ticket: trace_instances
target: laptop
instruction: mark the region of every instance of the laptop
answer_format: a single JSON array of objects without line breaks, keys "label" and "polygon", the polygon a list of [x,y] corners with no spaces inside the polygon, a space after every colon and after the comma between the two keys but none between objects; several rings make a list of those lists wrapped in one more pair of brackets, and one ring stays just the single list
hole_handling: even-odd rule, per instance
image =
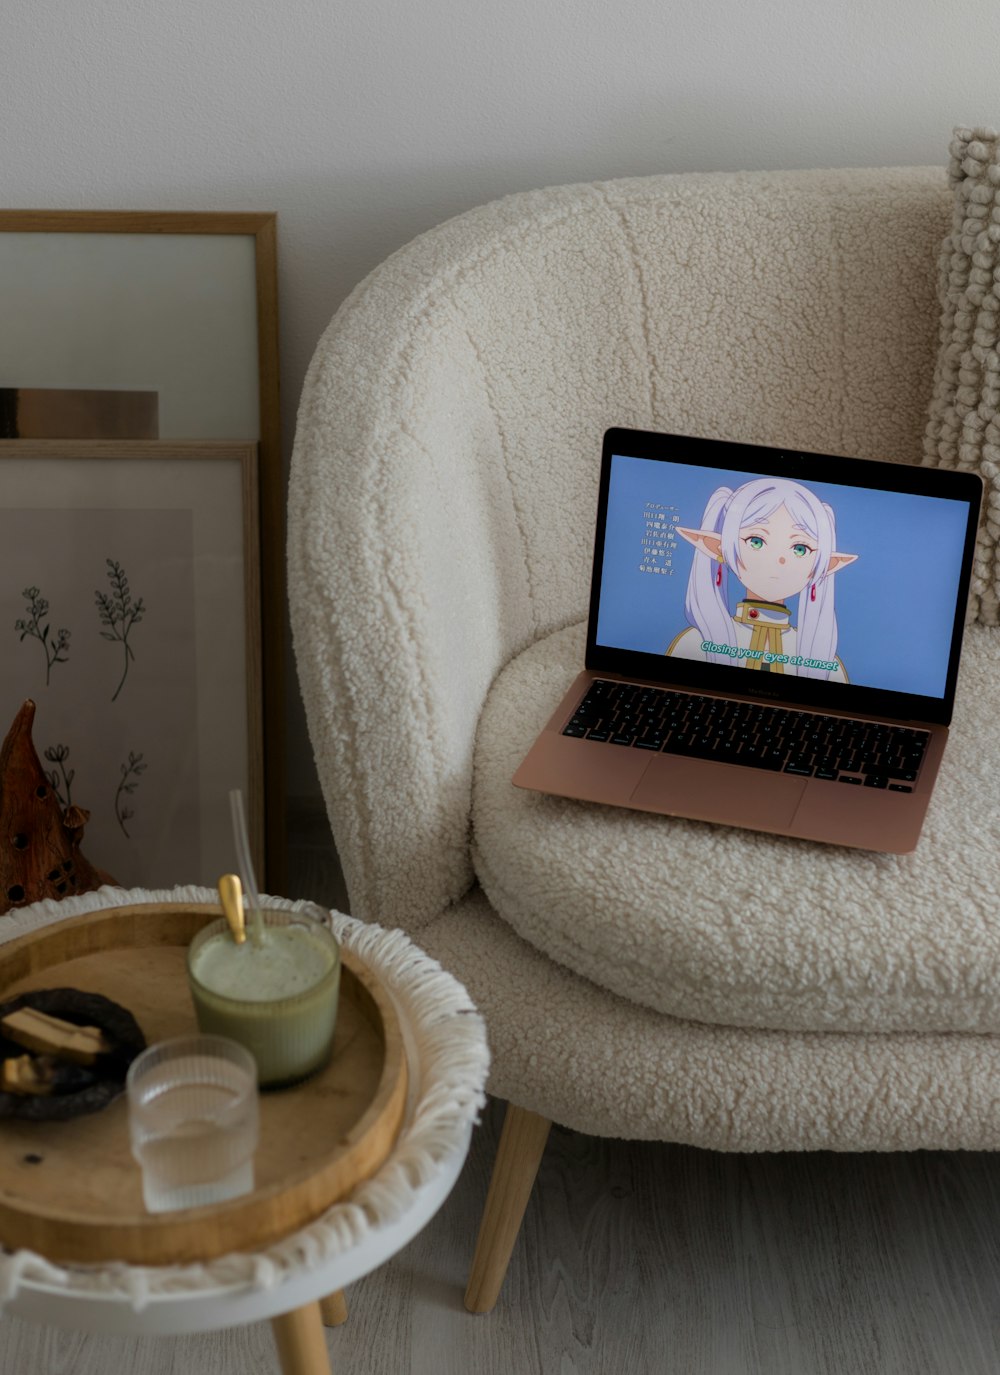
[{"label": "laptop", "polygon": [[885,852],[905,852],[915,848],[944,751],[951,719],[983,485],[977,474],[624,429],[611,429],[604,435],[585,665],[514,775],[514,785],[554,795]]}]

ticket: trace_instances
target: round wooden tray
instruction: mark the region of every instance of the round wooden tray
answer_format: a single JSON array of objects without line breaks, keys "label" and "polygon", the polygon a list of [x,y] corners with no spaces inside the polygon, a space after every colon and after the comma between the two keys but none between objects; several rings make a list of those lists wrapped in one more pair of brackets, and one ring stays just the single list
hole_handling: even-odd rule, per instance
[{"label": "round wooden tray", "polygon": [[[63,1122],[0,1121],[0,1243],[8,1249],[28,1248],[58,1262],[124,1261],[149,1265],[205,1260],[235,1250],[255,1250],[311,1221],[379,1167],[392,1149],[404,1112],[407,1076],[401,1032],[393,1006],[373,973],[344,948],[338,1021],[330,1064],[300,1086],[261,1095],[261,1140],[255,1159],[256,1190],[226,1203],[162,1214],[144,1212],[139,1168],[130,1153],[125,1094],[99,1113]],[[185,952],[195,932],[222,913],[214,904],[148,904],[108,909],[59,922],[0,947],[0,998],[37,988],[72,987],[105,995],[131,1010],[150,1043],[197,1030],[187,986]]]}]

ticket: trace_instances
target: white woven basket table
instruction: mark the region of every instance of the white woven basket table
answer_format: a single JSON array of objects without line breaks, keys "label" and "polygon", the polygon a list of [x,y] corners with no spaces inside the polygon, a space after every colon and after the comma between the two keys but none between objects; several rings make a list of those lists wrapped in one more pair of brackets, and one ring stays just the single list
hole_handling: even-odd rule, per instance
[{"label": "white woven basket table", "polygon": [[[303,1340],[287,1318],[375,1269],[416,1235],[447,1198],[464,1163],[474,1122],[482,1105],[489,1059],[483,1023],[462,986],[404,935],[333,913],[334,930],[344,946],[375,972],[394,1003],[406,1050],[409,1086],[402,1127],[391,1153],[375,1174],[312,1223],[258,1252],[231,1254],[197,1264],[149,1267],[117,1263],[59,1266],[28,1250],[0,1251],[0,1306],[21,1318],[65,1327],[119,1334],[175,1334],[200,1332],[272,1318],[286,1375],[309,1375],[329,1369],[314,1312]],[[0,943],[83,913],[141,903],[212,902],[216,894],[196,886],[154,892],[106,887],[96,893],[26,907],[0,917]],[[296,902],[268,897],[267,905],[295,911]]]}]

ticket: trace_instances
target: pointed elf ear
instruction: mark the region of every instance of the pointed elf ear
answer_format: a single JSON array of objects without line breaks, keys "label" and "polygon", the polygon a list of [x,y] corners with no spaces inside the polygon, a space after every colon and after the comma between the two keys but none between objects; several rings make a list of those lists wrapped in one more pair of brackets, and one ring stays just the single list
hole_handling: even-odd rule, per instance
[{"label": "pointed elf ear", "polygon": [[697,549],[714,560],[719,560],[722,555],[721,537],[716,531],[682,528],[677,526],[677,532]]},{"label": "pointed elf ear", "polygon": [[831,555],[826,571],[828,575],[835,573],[841,569],[856,561],[859,556],[856,554],[847,554],[838,552]]}]

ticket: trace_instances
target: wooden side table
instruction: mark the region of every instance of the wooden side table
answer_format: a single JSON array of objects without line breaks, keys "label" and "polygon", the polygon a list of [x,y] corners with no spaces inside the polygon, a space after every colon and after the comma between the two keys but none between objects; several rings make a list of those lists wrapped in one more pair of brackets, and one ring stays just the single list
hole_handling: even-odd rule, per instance
[{"label": "wooden side table", "polygon": [[[488,1060],[483,1026],[460,985],[398,932],[384,932],[333,914],[348,967],[385,1010],[386,1037],[381,1106],[347,1126],[337,1118],[338,1085],[306,1085],[262,1098],[264,1124],[255,1193],[225,1205],[151,1217],[129,1200],[139,1186],[138,1168],[128,1156],[123,1102],[97,1114],[80,1138],[107,1136],[99,1171],[119,1180],[108,1200],[106,1226],[92,1203],[80,1206],[37,1183],[23,1160],[39,1154],[38,1140],[46,1141],[52,1181],[72,1173],[81,1149],[68,1132],[60,1142],[58,1124],[0,1123],[0,1292],[8,1311],[27,1320],[104,1333],[180,1335],[270,1319],[283,1375],[330,1375],[324,1328],[347,1316],[341,1291],[404,1247],[439,1209],[460,1174],[483,1093]],[[180,1030],[170,1018],[194,1016],[167,988],[189,929],[184,924],[143,957],[152,972],[146,1015],[127,941],[110,936],[134,928],[146,939],[152,914],[212,903],[210,890],[189,889],[157,894],[103,888],[100,893],[21,910],[9,931],[0,922],[0,990],[58,986],[48,980],[69,968],[52,957],[68,953],[77,983],[127,1003],[153,1041]],[[342,1161],[386,1111],[394,1121],[359,1171],[360,1181],[344,1199]],[[353,1053],[349,1012],[330,1067]],[[280,1163],[293,1152],[297,1157],[293,1195]],[[289,1234],[281,1222],[289,1195],[297,1212]],[[324,1121],[329,1120],[330,1159],[323,1157]],[[133,979],[131,999],[121,997],[122,980]],[[294,1118],[300,1109],[310,1124],[297,1130]],[[392,1073],[392,1054],[398,1054],[402,1075]],[[36,967],[27,968],[25,951],[33,951]],[[442,1025],[455,1033],[450,1050]],[[198,919],[213,915],[208,904]]]}]

